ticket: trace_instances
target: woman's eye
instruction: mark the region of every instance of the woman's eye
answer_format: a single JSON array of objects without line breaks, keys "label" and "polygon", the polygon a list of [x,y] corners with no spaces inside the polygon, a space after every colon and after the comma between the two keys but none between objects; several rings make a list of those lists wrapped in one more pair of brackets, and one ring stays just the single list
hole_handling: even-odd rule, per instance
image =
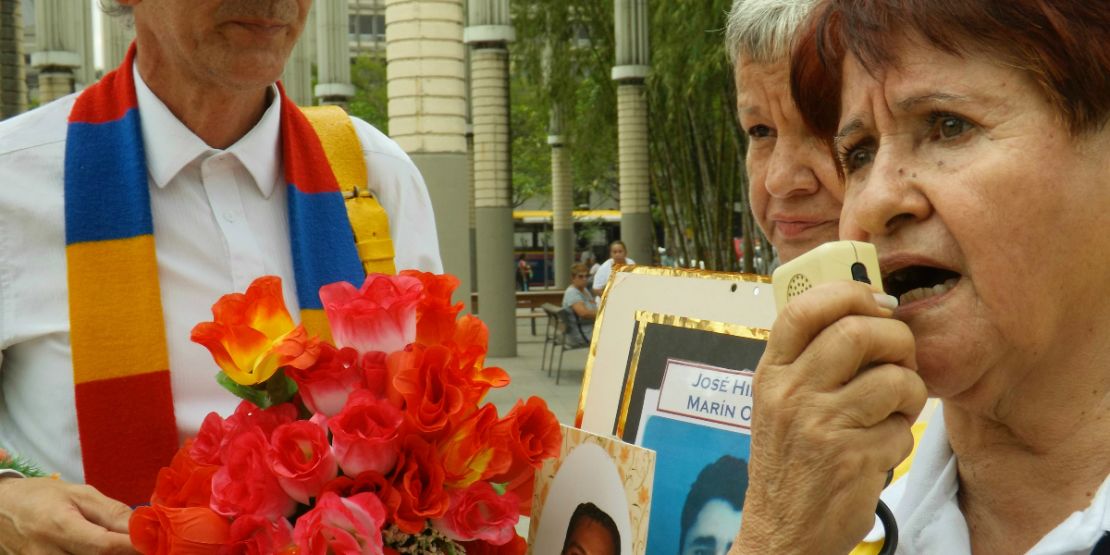
[{"label": "woman's eye", "polygon": [[941,140],[954,138],[963,134],[972,128],[972,124],[966,120],[958,116],[947,114],[938,114],[933,116],[933,133],[934,139]]},{"label": "woman's eye", "polygon": [[761,124],[753,126],[747,130],[748,135],[753,138],[764,138],[769,137],[773,135],[773,131],[770,127]]},{"label": "woman's eye", "polygon": [[846,173],[851,173],[862,168],[871,163],[874,157],[874,150],[868,142],[857,144],[844,147],[839,154],[840,162]]}]

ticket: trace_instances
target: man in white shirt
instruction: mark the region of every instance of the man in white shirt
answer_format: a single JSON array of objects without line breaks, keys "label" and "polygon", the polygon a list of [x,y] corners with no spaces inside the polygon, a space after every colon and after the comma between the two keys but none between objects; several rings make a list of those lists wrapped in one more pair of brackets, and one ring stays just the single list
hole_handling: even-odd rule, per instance
[{"label": "man in white shirt", "polygon": [[[267,274],[280,275],[290,313],[298,314],[282,160],[280,94],[274,85],[304,23],[311,0],[119,0],[124,10],[134,10],[137,52],[133,71],[148,176],[158,273],[177,426],[181,439],[195,434],[207,412],[229,413],[238,401],[218,386],[212,361],[203,347],[188,342],[194,324],[210,319],[209,308],[221,294],[244,290],[254,278]],[[63,182],[68,117],[77,95],[72,95],[0,125],[0,445],[62,475],[62,480],[0,478],[0,552],[129,553],[128,507],[85,486],[77,432],[70,339]],[[418,170],[396,144],[364,122],[353,119],[369,172],[368,186],[388,212],[397,268],[442,272],[430,199]]]}]

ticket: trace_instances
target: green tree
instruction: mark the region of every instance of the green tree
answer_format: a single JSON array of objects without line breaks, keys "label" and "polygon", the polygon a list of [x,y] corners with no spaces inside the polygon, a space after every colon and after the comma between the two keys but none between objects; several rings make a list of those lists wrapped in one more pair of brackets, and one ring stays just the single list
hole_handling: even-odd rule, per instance
[{"label": "green tree", "polygon": [[[758,267],[753,255],[758,244],[762,253],[770,253],[769,245],[753,222],[748,205],[748,182],[743,162],[747,144],[737,120],[733,74],[725,52],[722,28],[732,0],[670,0],[651,2],[651,24],[652,73],[648,80],[653,191],[658,204],[658,211],[674,254],[689,260],[701,260],[710,269],[767,273],[770,261],[766,254]],[[743,260],[734,257],[733,240],[743,236]]]},{"label": "green tree", "polygon": [[384,133],[388,134],[388,101],[386,75],[386,62],[383,53],[377,54],[363,53],[356,57],[351,63],[351,81],[355,88],[355,95],[348,104],[348,110],[350,114],[369,122]]}]

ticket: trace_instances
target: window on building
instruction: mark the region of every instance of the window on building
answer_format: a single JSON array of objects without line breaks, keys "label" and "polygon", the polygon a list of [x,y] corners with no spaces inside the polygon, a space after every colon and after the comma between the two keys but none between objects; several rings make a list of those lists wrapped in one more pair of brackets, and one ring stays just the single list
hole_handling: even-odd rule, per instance
[{"label": "window on building", "polygon": [[385,19],[383,14],[359,14],[357,15],[351,15],[349,19],[349,27],[350,39],[357,42],[380,41],[385,39]]}]

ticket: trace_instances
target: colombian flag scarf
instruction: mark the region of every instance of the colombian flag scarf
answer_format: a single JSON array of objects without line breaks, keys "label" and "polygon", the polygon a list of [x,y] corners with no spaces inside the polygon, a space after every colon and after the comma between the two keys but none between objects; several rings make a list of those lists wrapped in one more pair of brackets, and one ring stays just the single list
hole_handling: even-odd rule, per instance
[{"label": "colombian flag scarf", "polygon": [[[168,465],[178,446],[152,224],[147,170],[132,68],[136,53],[134,44],[121,66],[78,96],[69,117],[64,171],[65,231],[73,369],[77,417],[86,482],[108,495],[132,506],[148,502],[159,468]],[[297,294],[302,320],[312,333],[321,333],[326,323],[318,293],[320,286],[343,279],[359,285],[365,277],[336,177],[318,135],[306,117],[283,93],[281,97],[281,136]]]}]

